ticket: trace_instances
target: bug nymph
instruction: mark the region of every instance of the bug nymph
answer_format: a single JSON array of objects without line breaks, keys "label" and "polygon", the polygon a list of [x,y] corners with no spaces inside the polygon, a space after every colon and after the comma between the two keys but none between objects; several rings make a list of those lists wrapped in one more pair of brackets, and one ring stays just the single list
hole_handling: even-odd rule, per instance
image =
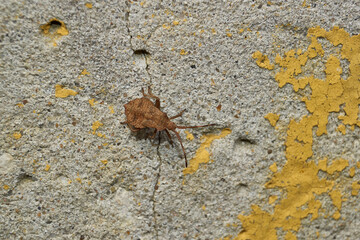
[{"label": "bug nymph", "polygon": [[[199,126],[178,126],[170,120],[180,117],[184,113],[185,109],[178,114],[174,116],[169,118],[166,113],[162,112],[160,109],[160,99],[151,92],[151,88],[149,86],[147,95],[142,88],[143,97],[135,99],[124,105],[126,118],[126,121],[121,124],[127,124],[131,131],[136,132],[142,129],[149,128],[154,128],[154,133],[149,138],[154,138],[157,132],[165,131],[171,143],[172,143],[172,138],[169,132],[170,131],[174,132],[176,136],[179,141],[183,151],[185,160],[185,167],[187,167],[187,159],[180,135],[176,130],[176,128],[182,129],[191,128],[197,128],[211,126],[216,124],[211,124]],[[154,103],[149,99],[155,99],[155,103]]]}]

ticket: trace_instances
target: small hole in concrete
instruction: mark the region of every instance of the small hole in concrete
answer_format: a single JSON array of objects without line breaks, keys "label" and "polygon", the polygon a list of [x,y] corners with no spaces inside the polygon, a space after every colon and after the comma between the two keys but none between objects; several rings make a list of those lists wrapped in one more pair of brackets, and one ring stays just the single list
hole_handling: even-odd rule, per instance
[{"label": "small hole in concrete", "polygon": [[150,54],[147,50],[143,49],[139,49],[134,51],[134,55],[150,55]]},{"label": "small hole in concrete", "polygon": [[62,26],[61,22],[60,22],[56,20],[52,20],[50,23],[50,27],[49,32],[52,34],[56,32],[57,32],[58,29]]}]

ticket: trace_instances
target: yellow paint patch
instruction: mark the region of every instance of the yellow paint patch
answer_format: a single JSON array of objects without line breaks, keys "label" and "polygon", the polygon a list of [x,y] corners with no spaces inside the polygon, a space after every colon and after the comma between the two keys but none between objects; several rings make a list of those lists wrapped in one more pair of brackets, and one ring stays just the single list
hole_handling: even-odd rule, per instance
[{"label": "yellow paint patch", "polygon": [[256,59],[256,64],[260,67],[265,68],[270,70],[274,69],[274,65],[272,64],[270,64],[270,62],[267,56],[262,54],[261,52],[257,51],[252,55],[253,59]]},{"label": "yellow paint patch", "polygon": [[338,190],[333,190],[329,192],[329,194],[331,198],[333,203],[337,208],[339,210],[341,209],[342,201],[341,196],[342,198],[341,192]]},{"label": "yellow paint patch", "polygon": [[183,49],[180,50],[180,55],[187,55],[189,53]]},{"label": "yellow paint patch", "polygon": [[94,135],[96,131],[100,126],[104,126],[102,125],[104,124],[98,121],[95,121],[92,126],[93,133]]},{"label": "yellow paint patch", "polygon": [[90,73],[85,69],[79,74],[82,75],[90,75]]},{"label": "yellow paint patch", "polygon": [[15,132],[14,134],[13,132],[13,137],[17,140],[21,138],[22,136],[20,132]]},{"label": "yellow paint patch", "polygon": [[231,133],[231,129],[226,128],[226,129],[221,130],[223,131],[218,135],[212,134],[206,135],[201,137],[202,143],[198,150],[196,152],[195,157],[190,160],[189,165],[189,166],[182,171],[184,175],[188,174],[192,174],[198,170],[200,164],[209,162],[210,158],[210,154],[208,150],[207,150],[210,146],[213,141],[217,139],[223,138],[229,134]]},{"label": "yellow paint patch", "polygon": [[186,138],[191,141],[194,139],[193,133],[192,135],[189,131],[186,130],[185,132],[186,134]]},{"label": "yellow paint patch", "polygon": [[91,3],[85,3],[85,6],[90,9],[92,9],[92,7],[93,7]]},{"label": "yellow paint patch", "polygon": [[345,125],[342,124],[337,127],[337,131],[341,132],[344,136],[346,133],[346,129]]},{"label": "yellow paint patch", "polygon": [[268,120],[272,126],[275,126],[277,122],[279,119],[280,115],[279,115],[272,113],[268,113],[264,118]]},{"label": "yellow paint patch", "polygon": [[350,177],[354,177],[355,173],[355,167],[351,167],[349,171],[349,175]]},{"label": "yellow paint patch", "polygon": [[57,46],[56,42],[54,41],[64,36],[65,36],[69,34],[69,32],[64,22],[59,20],[55,18],[51,18],[48,23],[45,24],[40,26],[40,28],[44,34],[45,35],[51,38],[53,42],[53,46]]},{"label": "yellow paint patch", "polygon": [[47,171],[49,171],[51,166],[47,164],[48,165],[46,165],[44,170]]},{"label": "yellow paint patch", "polygon": [[273,173],[277,172],[278,168],[277,170],[277,165],[275,161],[269,168]]},{"label": "yellow paint patch", "polygon": [[89,103],[93,108],[97,102],[95,102],[95,99],[91,99],[90,98]]},{"label": "yellow paint patch", "polygon": [[74,96],[78,94],[79,93],[75,91],[70,89],[64,89],[63,86],[57,84],[55,87],[55,97],[61,98],[65,98],[71,95],[72,96]]},{"label": "yellow paint patch", "polygon": [[275,195],[271,195],[273,196],[269,196],[268,200],[269,204],[273,204],[277,199],[278,197]]},{"label": "yellow paint patch", "polygon": [[[246,216],[241,213],[238,217],[242,222],[243,229],[235,239],[278,239],[277,229],[281,229],[286,233],[285,238],[296,239],[295,233],[301,228],[301,220],[311,214],[311,220],[317,219],[322,203],[315,196],[328,193],[333,201],[335,208],[333,218],[339,220],[342,200],[341,193],[338,189],[342,186],[336,180],[337,174],[333,173],[343,171],[349,164],[347,160],[343,159],[332,160],[330,165],[325,157],[316,164],[312,158],[313,154],[312,145],[316,137],[327,133],[327,125],[330,112],[339,112],[342,105],[345,113],[337,117],[344,126],[348,125],[349,127],[360,126],[360,122],[358,118],[360,99],[360,70],[359,66],[360,60],[360,35],[350,36],[345,30],[335,27],[329,31],[316,27],[308,30],[308,36],[311,42],[305,53],[296,49],[286,52],[284,57],[276,55],[275,62],[280,68],[274,77],[281,88],[286,84],[291,84],[295,92],[309,86],[312,94],[303,98],[309,113],[297,121],[291,119],[287,129],[287,136],[284,144],[286,147],[285,154],[287,161],[280,172],[274,173],[271,178],[264,186],[270,189],[278,189],[285,193],[275,206],[271,213],[263,210],[257,205],[252,205],[252,212]],[[347,79],[341,79],[342,70],[339,59],[333,55],[328,56],[325,62],[325,79],[318,79],[313,76],[297,77],[302,71],[302,67],[311,59],[324,56],[324,51],[318,38],[323,38],[341,49],[341,58],[349,61],[349,75]],[[262,53],[256,52],[253,56],[259,66],[270,70],[274,67]],[[360,187],[359,182],[352,182],[352,195],[358,195]],[[319,170],[334,176],[327,178],[318,178]],[[315,138],[313,134],[313,129],[317,129]]]},{"label": "yellow paint patch", "polygon": [[112,106],[107,107],[109,108],[111,114],[114,114],[115,113],[114,108],[113,106]]},{"label": "yellow paint patch", "polygon": [[352,190],[351,194],[354,196],[358,195],[360,188],[360,182],[353,182],[352,185]]}]

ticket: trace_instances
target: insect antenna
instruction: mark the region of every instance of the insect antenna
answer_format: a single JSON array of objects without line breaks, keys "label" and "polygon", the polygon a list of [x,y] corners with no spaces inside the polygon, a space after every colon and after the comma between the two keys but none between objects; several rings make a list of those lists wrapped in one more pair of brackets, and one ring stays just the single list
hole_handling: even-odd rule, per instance
[{"label": "insect antenna", "polygon": [[175,133],[181,145],[184,155],[185,161],[185,165],[187,169],[187,159],[184,147],[182,143],[181,137],[180,137],[179,133],[174,130],[170,130],[173,131]]}]

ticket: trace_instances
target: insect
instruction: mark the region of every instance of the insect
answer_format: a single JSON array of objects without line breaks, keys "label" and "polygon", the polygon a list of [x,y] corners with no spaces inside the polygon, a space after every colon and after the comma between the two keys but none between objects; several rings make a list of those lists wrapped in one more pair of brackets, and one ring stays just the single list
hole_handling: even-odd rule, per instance
[{"label": "insect", "polygon": [[[169,131],[174,132],[181,145],[184,155],[185,161],[185,165],[187,168],[187,159],[184,147],[180,136],[176,129],[197,128],[211,126],[216,124],[211,124],[199,126],[179,126],[170,120],[180,117],[184,113],[185,109],[176,115],[172,117],[168,117],[167,114],[160,110],[160,101],[159,97],[155,96],[152,92],[150,87],[148,87],[148,94],[145,94],[144,89],[141,90],[143,97],[135,99],[124,105],[126,118],[126,121],[121,124],[127,124],[131,131],[136,132],[142,129],[147,128],[154,128],[154,133],[149,138],[154,138],[157,132],[165,131],[172,145],[172,139]],[[155,99],[155,104],[150,100],[151,99]]]}]

